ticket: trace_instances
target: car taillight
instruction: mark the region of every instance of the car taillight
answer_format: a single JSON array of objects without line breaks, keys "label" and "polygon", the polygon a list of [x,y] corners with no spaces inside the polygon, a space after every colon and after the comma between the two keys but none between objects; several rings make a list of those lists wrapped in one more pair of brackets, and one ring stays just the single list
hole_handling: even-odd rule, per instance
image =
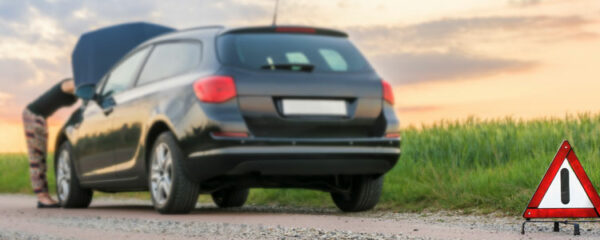
[{"label": "car taillight", "polygon": [[212,76],[204,78],[198,80],[193,84],[193,88],[196,95],[198,99],[204,102],[211,103],[219,103],[224,102],[236,96],[236,92],[235,83],[233,78],[229,76]]},{"label": "car taillight", "polygon": [[391,84],[384,80],[381,80],[382,84],[383,95],[383,99],[387,102],[392,105],[394,104],[394,97],[392,88]]}]

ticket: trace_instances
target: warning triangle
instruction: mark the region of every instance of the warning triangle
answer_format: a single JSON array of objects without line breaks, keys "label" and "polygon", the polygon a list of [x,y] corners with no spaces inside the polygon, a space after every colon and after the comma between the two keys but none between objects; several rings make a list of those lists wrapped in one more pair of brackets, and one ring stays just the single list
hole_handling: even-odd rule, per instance
[{"label": "warning triangle", "polygon": [[568,141],[564,140],[555,157],[539,185],[523,214],[523,218],[593,218],[600,217],[599,211],[600,207],[600,198],[576,156],[574,151]]}]

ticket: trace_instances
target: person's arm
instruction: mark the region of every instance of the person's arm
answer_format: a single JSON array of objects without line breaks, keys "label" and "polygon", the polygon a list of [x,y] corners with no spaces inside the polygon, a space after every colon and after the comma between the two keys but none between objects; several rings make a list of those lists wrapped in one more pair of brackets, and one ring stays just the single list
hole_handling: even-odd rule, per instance
[{"label": "person's arm", "polygon": [[63,81],[61,85],[61,89],[64,93],[68,93],[69,94],[74,95],[75,89],[75,87],[73,79],[69,79],[64,81]]}]

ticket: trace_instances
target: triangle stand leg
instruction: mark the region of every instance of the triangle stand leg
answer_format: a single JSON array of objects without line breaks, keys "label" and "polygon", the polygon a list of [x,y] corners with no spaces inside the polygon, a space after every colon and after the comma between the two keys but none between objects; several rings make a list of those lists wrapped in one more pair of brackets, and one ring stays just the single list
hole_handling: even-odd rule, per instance
[{"label": "triangle stand leg", "polygon": [[525,233],[525,227],[526,223],[527,223],[531,220],[529,219],[528,219],[522,223],[521,234],[524,235]]},{"label": "triangle stand leg", "polygon": [[571,221],[567,220],[561,221],[537,221],[529,219],[527,219],[522,223],[521,230],[521,234],[524,235],[525,233],[525,227],[527,223],[553,223],[553,232],[560,232],[560,228],[559,224],[572,225],[573,225],[573,235],[577,236],[581,234],[580,227],[580,223],[600,223],[600,220],[591,220]]}]

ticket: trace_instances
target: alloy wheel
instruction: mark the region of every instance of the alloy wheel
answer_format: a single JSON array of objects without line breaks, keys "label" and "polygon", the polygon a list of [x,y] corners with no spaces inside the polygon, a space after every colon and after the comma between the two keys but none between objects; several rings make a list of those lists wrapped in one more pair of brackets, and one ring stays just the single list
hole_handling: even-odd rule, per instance
[{"label": "alloy wheel", "polygon": [[62,201],[66,200],[70,191],[71,175],[71,170],[69,162],[70,162],[69,152],[66,150],[64,150],[60,153],[58,161],[57,178],[57,190],[59,199]]},{"label": "alloy wheel", "polygon": [[169,148],[166,143],[161,143],[154,149],[155,153],[151,165],[151,192],[155,200],[158,205],[164,205],[168,198],[171,191],[172,179],[172,156],[171,152]]}]

